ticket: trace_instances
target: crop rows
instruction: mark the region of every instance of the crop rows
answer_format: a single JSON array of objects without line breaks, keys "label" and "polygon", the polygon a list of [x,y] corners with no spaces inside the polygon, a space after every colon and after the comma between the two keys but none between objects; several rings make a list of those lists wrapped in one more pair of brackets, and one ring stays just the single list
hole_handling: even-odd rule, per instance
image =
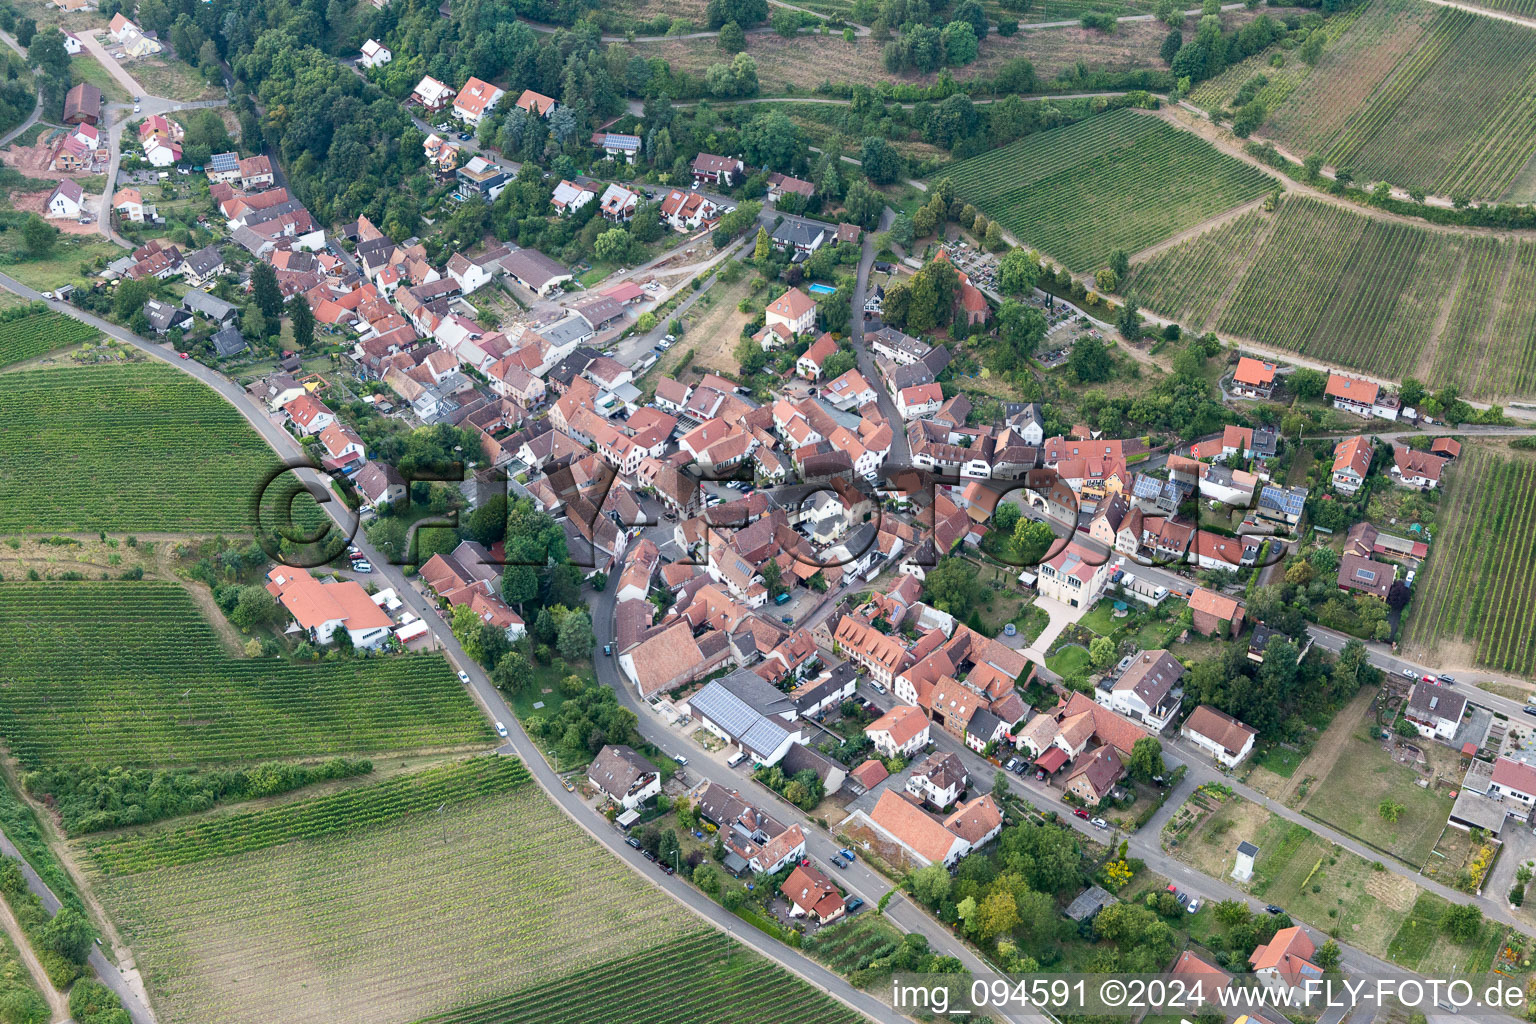
[{"label": "crop rows", "polygon": [[5,500],[0,503],[0,532],[108,531],[251,531],[251,501],[278,460],[237,411],[205,386],[159,363],[95,368],[57,368],[0,375],[0,479],[5,482]]},{"label": "crop rows", "polygon": [[1436,9],[1416,0],[1375,0],[1359,8],[1359,16],[1335,37],[1339,15],[1328,20],[1329,41],[1318,64],[1290,90],[1283,103],[1268,105],[1269,115],[1262,133],[1303,154],[1324,151],[1351,116],[1409,52],[1419,45]]},{"label": "crop rows", "polygon": [[[1424,373],[1420,365],[1443,309],[1449,312],[1435,358],[1435,379],[1454,381],[1468,397],[1491,398],[1527,394],[1536,389],[1536,242],[1507,243],[1477,234],[1436,232],[1410,224],[1382,220],[1310,198],[1286,198],[1275,215],[1251,214],[1162,251],[1135,267],[1130,285],[1139,300],[1153,311],[1198,325],[1229,286],[1232,296],[1216,314],[1219,331],[1387,377]],[[1250,231],[1249,218],[1273,221],[1268,233]]]},{"label": "crop rows", "polygon": [[946,169],[958,193],[1021,240],[1079,273],[1103,266],[1116,248],[1133,254],[1191,225],[1264,194],[1274,181],[1261,171],[1217,152],[1205,141],[1154,118],[1123,109],[1029,137]]},{"label": "crop rows", "polygon": [[[573,974],[580,979],[552,1003],[557,1013],[581,1013],[585,999],[604,1007],[610,980],[630,1000],[670,1000],[674,1021],[714,1012],[741,1015],[743,999],[721,1001],[723,991],[703,979],[751,986],[753,1016],[801,1012],[800,1020],[853,1020],[823,1013],[836,1008],[761,962],[717,947],[695,967],[655,960],[666,979],[647,982],[608,970],[617,961],[698,933],[698,919],[602,848],[535,786],[523,784],[455,801],[447,793],[404,815],[391,812],[395,791],[382,785],[356,789],[348,802],[324,801],[353,826],[242,853],[117,875],[95,875],[93,887],[134,952],[163,1024],[293,1024],[321,1019],[362,1024],[395,1024],[523,993],[529,1005]],[[280,806],[240,822],[261,833],[274,831],[265,819],[285,813]],[[627,1011],[590,1013],[582,1021],[630,1020]],[[521,772],[506,766],[503,782],[512,783]]]},{"label": "crop rows", "polygon": [[1165,249],[1135,267],[1128,288],[1141,304],[1165,316],[1185,322],[1192,328],[1201,328],[1215,312],[1220,297],[1243,266],[1267,222],[1261,213],[1251,212],[1188,240],[1180,245]]},{"label": "crop rows", "polygon": [[54,312],[28,315],[19,319],[0,322],[0,366],[26,361],[63,347],[79,343],[100,336],[99,331],[73,318]]},{"label": "crop rows", "polygon": [[1432,380],[1438,382],[1464,379],[1466,370],[1471,368],[1473,380],[1478,377],[1476,370],[1482,361],[1483,340],[1515,247],[1491,237],[1471,237],[1468,244],[1466,259],[1444,329],[1439,340]]},{"label": "crop rows", "polygon": [[1442,8],[1427,38],[1351,115],[1324,155],[1333,166],[1348,166],[1359,180],[1386,180],[1404,187],[1419,187],[1442,194],[1464,193],[1475,198],[1496,198],[1526,163],[1536,145],[1536,31],[1461,10]]},{"label": "crop rows", "polygon": [[1536,464],[1524,459],[1504,459],[1476,449],[1457,463],[1447,499],[1442,504],[1441,527],[1417,589],[1424,597],[1411,611],[1408,630],[1409,641],[1429,648],[1446,639],[1470,643],[1476,663],[1512,673],[1529,674],[1536,666],[1533,634],[1536,630],[1536,488]]},{"label": "crop rows", "polygon": [[626,1024],[668,1024],[685,1020],[693,1024],[731,1024],[744,1019],[765,1024],[853,1024],[865,1018],[828,998],[782,969],[715,932],[700,932],[517,994],[423,1019],[416,1024],[589,1024],[594,1021],[622,1021]]},{"label": "crop rows", "polygon": [[387,780],[374,785],[282,805],[273,809],[205,817],[188,824],[148,832],[126,833],[85,843],[97,868],[105,874],[120,875],[238,855],[279,845],[298,839],[333,838],[364,828],[381,827],[414,814],[484,796],[510,792],[532,779],[522,762],[513,757],[482,757]]},{"label": "crop rows", "polygon": [[303,664],[272,658],[241,659],[228,655],[190,597],[177,584],[153,582],[0,583],[0,733],[22,764],[86,762],[132,766],[223,763],[477,745],[492,739],[489,728],[442,657],[421,655]]}]

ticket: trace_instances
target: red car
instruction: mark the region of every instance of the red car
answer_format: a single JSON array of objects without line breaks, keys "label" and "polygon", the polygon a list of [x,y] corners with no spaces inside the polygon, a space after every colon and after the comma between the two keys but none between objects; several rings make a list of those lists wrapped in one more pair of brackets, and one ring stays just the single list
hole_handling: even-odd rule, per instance
[{"label": "red car", "polygon": [[1085,820],[1090,818],[1089,812],[1081,808],[1078,808],[1073,811],[1074,815]]}]

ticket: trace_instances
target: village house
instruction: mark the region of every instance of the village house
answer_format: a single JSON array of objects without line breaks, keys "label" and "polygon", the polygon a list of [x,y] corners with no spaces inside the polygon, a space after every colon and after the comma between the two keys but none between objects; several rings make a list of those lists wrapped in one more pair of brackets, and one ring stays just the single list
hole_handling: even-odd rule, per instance
[{"label": "village house", "polygon": [[476,77],[470,77],[458,92],[453,102],[452,109],[456,117],[470,125],[478,125],[487,113],[493,110],[504,95],[505,91]]},{"label": "village house", "polygon": [[694,159],[692,165],[692,174],[696,184],[704,181],[708,181],[724,188],[731,188],[745,177],[746,169],[743,161],[738,158],[726,157],[701,152]]},{"label": "village house", "polygon": [[1354,494],[1363,486],[1374,454],[1374,448],[1369,438],[1364,436],[1357,436],[1340,441],[1335,447],[1331,476],[1334,487],[1343,494]]},{"label": "village house", "polygon": [[1274,389],[1277,368],[1275,364],[1248,357],[1241,357],[1233,376],[1232,392],[1237,396],[1258,399],[1269,399]]},{"label": "village house", "polygon": [[1089,807],[1096,806],[1112,793],[1115,786],[1125,775],[1124,765],[1115,748],[1109,745],[1103,745],[1076,760],[1063,780],[1063,788]]},{"label": "village house", "polygon": [[1152,650],[1139,653],[1113,683],[1101,683],[1095,695],[1096,700],[1113,711],[1144,723],[1157,733],[1164,729],[1177,713],[1182,701],[1182,693],[1177,689],[1184,672],[1183,664],[1168,650]]},{"label": "village house", "polygon": [[447,107],[455,94],[454,90],[431,76],[424,76],[413,90],[409,98],[411,102],[420,106],[430,113],[436,113]]},{"label": "village house", "polygon": [[1326,398],[1337,409],[1366,417],[1372,415],[1380,394],[1380,386],[1372,382],[1336,374],[1330,374],[1325,393]]},{"label": "village house", "polygon": [[1434,489],[1439,486],[1442,472],[1447,460],[1437,455],[1410,448],[1405,445],[1398,444],[1393,446],[1394,463],[1388,472],[1396,485],[1413,488]]},{"label": "village house", "polygon": [[1228,768],[1234,768],[1251,754],[1258,731],[1209,705],[1199,705],[1180,728],[1180,734],[1212,759]]},{"label": "village house", "polygon": [[1240,602],[1233,598],[1202,587],[1197,587],[1191,592],[1188,602],[1193,617],[1192,624],[1197,631],[1206,636],[1234,637],[1241,633],[1244,619],[1244,610]]},{"label": "village house", "polygon": [[661,793],[661,777],[655,766],[631,747],[622,745],[605,745],[588,767],[587,778],[592,788],[626,811],[633,810]]},{"label": "village house", "polygon": [[1257,947],[1250,956],[1249,961],[1257,978],[1266,989],[1277,994],[1288,993],[1300,995],[1307,981],[1322,978],[1323,970],[1312,961],[1317,947],[1299,925],[1278,930],[1269,943]]},{"label": "village house", "polygon": [[781,891],[791,904],[789,912],[791,917],[806,917],[820,924],[826,924],[843,916],[845,909],[843,897],[835,884],[820,871],[808,865],[797,865],[781,885]]},{"label": "village house", "polygon": [[337,629],[345,629],[354,649],[371,648],[381,645],[388,637],[392,621],[361,585],[351,580],[322,584],[305,569],[279,565],[269,571],[266,588],[293,617],[295,630],[304,632],[315,643],[325,645],[333,642]]},{"label": "village house", "polygon": [[1416,727],[1421,737],[1449,743],[1459,727],[1468,702],[1466,698],[1444,686],[1421,682],[1414,685],[1411,689],[1408,702],[1404,709],[1404,717]]},{"label": "village house", "polygon": [[1088,608],[1099,598],[1111,575],[1108,559],[1074,542],[1070,542],[1052,558],[1039,565],[1037,587],[1041,595],[1075,608]]},{"label": "village house", "polygon": [[1365,593],[1385,600],[1395,579],[1395,567],[1390,564],[1352,554],[1346,553],[1341,556],[1337,577],[1337,582],[1340,589]]},{"label": "village house", "polygon": [[359,63],[366,68],[373,68],[389,63],[392,59],[391,51],[375,39],[370,38],[361,46]]}]

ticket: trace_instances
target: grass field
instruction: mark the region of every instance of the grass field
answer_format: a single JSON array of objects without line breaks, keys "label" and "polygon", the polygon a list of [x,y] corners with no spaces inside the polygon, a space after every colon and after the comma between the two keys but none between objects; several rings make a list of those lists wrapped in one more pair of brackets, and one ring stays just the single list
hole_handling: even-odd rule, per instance
[{"label": "grass field", "polygon": [[[165,1024],[219,1020],[230,1024],[330,1020],[377,1024],[424,1018],[460,1022],[551,1022],[603,1020],[731,1020],[750,990],[769,1021],[814,1020],[851,1024],[857,1017],[713,932],[606,852],[541,794],[515,758],[482,758],[426,772],[401,784],[418,788],[423,798],[401,807],[388,787],[377,786],[263,811],[170,828],[145,841],[160,854],[125,872],[118,857],[103,863],[98,842],[78,844],[99,895],[131,946]],[[253,849],[246,837],[253,833],[283,840]]]},{"label": "grass field", "polygon": [[209,622],[179,584],[146,582],[0,582],[0,726],[12,754],[25,764],[73,762],[133,765],[227,763],[286,757],[485,746],[495,738],[442,657],[420,655],[302,664],[271,658],[246,659],[227,656]]},{"label": "grass field", "polygon": [[1532,539],[1536,526],[1536,463],[1524,458],[1508,458],[1475,448],[1456,461],[1449,482],[1449,490],[1440,503],[1440,532],[1426,565],[1419,570],[1419,598],[1411,605],[1404,640],[1420,652],[1458,661],[1460,651],[1477,664],[1518,674],[1530,674],[1536,667],[1536,550]]},{"label": "grass field", "polygon": [[1023,243],[1081,273],[1103,266],[1114,249],[1135,253],[1213,215],[1265,194],[1274,180],[1259,170],[1221,154],[1200,138],[1133,110],[1118,110],[1069,126],[1047,131],[947,168],[942,174],[954,182],[958,194],[1004,226]]},{"label": "grass field", "polygon": [[1492,399],[1536,393],[1536,241],[1503,241],[1488,235],[1439,231],[1373,218],[1337,205],[1303,197],[1289,197],[1274,214],[1250,213],[1157,252],[1134,267],[1129,286],[1141,303],[1153,311],[1273,346],[1391,378],[1410,376],[1456,383],[1465,396]]},{"label": "grass field", "polygon": [[1290,823],[1241,798],[1230,797],[1175,850],[1176,856],[1213,877],[1227,877],[1235,860],[1235,848],[1240,841],[1249,840],[1260,847],[1250,891],[1256,896],[1281,906],[1294,918],[1337,933],[1340,939],[1383,958],[1420,892],[1411,881],[1386,871],[1375,871],[1368,862],[1316,835],[1302,825]]},{"label": "grass field", "polygon": [[167,366],[147,363],[129,366],[49,369],[14,373],[0,378],[0,480],[5,481],[6,500],[0,503],[0,532],[94,531],[251,531],[251,502],[278,460],[238,413],[210,389]]},{"label": "grass field", "polygon": [[0,367],[28,360],[68,346],[99,337],[101,332],[74,319],[55,312],[45,312],[7,321],[0,321]]},{"label": "grass field", "polygon": [[[1432,788],[1421,788],[1415,783],[1419,776],[1411,769],[1393,761],[1380,742],[1356,734],[1349,737],[1327,777],[1316,781],[1299,809],[1344,833],[1377,847],[1416,867],[1424,866],[1444,826],[1454,800]],[[1395,824],[1382,817],[1377,808],[1386,799],[1403,809]]]}]

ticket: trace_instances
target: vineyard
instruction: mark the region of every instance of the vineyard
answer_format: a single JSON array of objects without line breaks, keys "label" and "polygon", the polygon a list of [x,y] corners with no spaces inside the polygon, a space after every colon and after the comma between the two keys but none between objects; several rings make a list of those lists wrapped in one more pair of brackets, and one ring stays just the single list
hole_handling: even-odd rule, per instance
[{"label": "vineyard", "polygon": [[1536,31],[1456,9],[1442,9],[1426,39],[1351,117],[1324,155],[1329,164],[1349,167],[1360,180],[1387,180],[1404,187],[1421,187],[1445,195],[1464,193],[1475,198],[1497,198],[1529,159],[1536,142]]},{"label": "vineyard", "polygon": [[[1301,71],[1301,78],[1279,92],[1261,91],[1258,98],[1265,103],[1270,115],[1259,133],[1303,154],[1324,151],[1352,115],[1407,54],[1419,45],[1436,9],[1417,0],[1373,0],[1349,21],[1349,15],[1328,19],[1328,42],[1317,65],[1309,70],[1294,55],[1287,58],[1287,68]],[[1274,81],[1283,81],[1290,76],[1270,74],[1266,66],[1255,66],[1227,91],[1234,92],[1251,74],[1263,72]],[[1262,55],[1243,64],[1267,59]]]},{"label": "vineyard", "polygon": [[447,803],[455,804],[478,797],[508,793],[532,780],[524,764],[511,757],[483,757],[389,779],[369,787],[283,805],[269,810],[203,817],[190,823],[157,830],[130,832],[84,842],[96,867],[105,874],[117,876],[239,855],[303,839],[337,836],[360,829],[380,827]]},{"label": "vineyard", "polygon": [[1536,667],[1536,542],[1536,463],[1522,458],[1507,459],[1477,448],[1458,460],[1450,477],[1450,490],[1441,503],[1441,527],[1428,561],[1419,573],[1418,596],[1410,610],[1404,640],[1422,651],[1444,653],[1448,645],[1467,643],[1467,660],[1501,671],[1529,675]]},{"label": "vineyard", "polygon": [[1213,323],[1222,332],[1386,377],[1420,376],[1457,383],[1467,397],[1492,398],[1536,392],[1536,242],[1507,242],[1483,235],[1436,232],[1409,224],[1381,220],[1314,199],[1286,198],[1275,215],[1252,213],[1164,250],[1134,267],[1129,286],[1147,309],[1197,325]]},{"label": "vineyard", "polygon": [[1275,183],[1265,173],[1217,152],[1211,145],[1154,117],[1123,108],[1072,125],[1032,135],[1013,144],[956,164],[942,173],[954,182],[957,194],[1000,223],[1019,240],[1079,273],[1103,266],[1114,249],[1135,253],[1207,218],[1265,194]]},{"label": "vineyard", "polygon": [[1257,212],[1250,212],[1175,246],[1165,249],[1135,267],[1126,292],[1134,294],[1141,303],[1185,324],[1194,329],[1202,329],[1215,313],[1219,299],[1243,268],[1272,220]]},{"label": "vineyard", "polygon": [[209,764],[375,752],[479,746],[495,739],[446,662],[438,656],[412,655],[303,664],[272,658],[241,659],[229,656],[191,598],[177,584],[153,582],[0,583],[0,732],[21,764],[84,762],[133,766]]},{"label": "vineyard", "polygon": [[[553,1012],[574,1014],[613,996],[595,978],[610,979],[633,1001],[635,978],[609,972],[609,964],[635,952],[698,936],[697,919],[603,849],[511,765],[487,775],[479,762],[440,771],[408,808],[399,804],[399,788],[371,787],[304,802],[299,822],[286,807],[244,816],[228,829],[179,828],[157,849],[161,866],[107,876],[88,842],[83,855],[99,897],[134,953],[164,1024],[285,1024],[324,1020],[371,1024],[412,1020],[522,993],[527,1005],[575,974]],[[799,1007],[753,1003],[765,1013],[799,1013],[798,1019],[838,1020],[831,1005],[785,975],[756,969],[761,962],[724,955],[731,945],[713,947],[700,974],[718,971],[740,979],[758,997],[770,990],[798,999]],[[653,981],[644,998],[668,1000],[668,1020],[694,1019],[675,1014],[697,994],[738,1017],[742,1006],[663,959],[667,979]],[[178,846],[200,853],[247,830],[288,839],[280,844],[207,857],[170,856]],[[480,792],[449,799],[460,780]],[[589,1021],[622,1019],[599,1011],[578,1018]]]},{"label": "vineyard", "polygon": [[670,1024],[685,1020],[693,1024],[732,1024],[745,1018],[764,1024],[860,1024],[865,1018],[822,995],[780,967],[739,946],[725,936],[712,932],[697,932],[660,946],[505,997],[421,1020],[416,1024],[589,1024],[596,1021],[622,1021],[626,1024]]},{"label": "vineyard", "polygon": [[56,350],[98,337],[100,332],[72,318],[53,312],[30,314],[17,319],[0,322],[0,367],[29,360]]},{"label": "vineyard", "polygon": [[250,503],[276,462],[274,454],[236,411],[207,387],[164,365],[143,364],[105,368],[60,368],[0,375],[0,480],[6,481],[6,500],[0,503],[0,532],[107,531],[251,531]]}]

